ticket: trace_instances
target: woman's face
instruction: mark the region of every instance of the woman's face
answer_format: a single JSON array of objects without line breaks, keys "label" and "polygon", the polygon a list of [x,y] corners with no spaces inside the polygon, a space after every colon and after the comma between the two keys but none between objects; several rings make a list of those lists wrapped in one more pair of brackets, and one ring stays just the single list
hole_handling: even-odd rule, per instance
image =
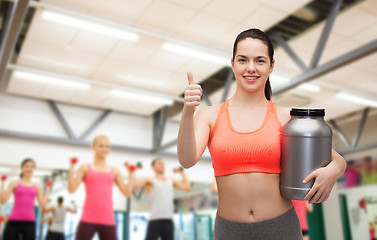
[{"label": "woman's face", "polygon": [[21,167],[21,169],[22,173],[24,177],[32,177],[33,173],[35,169],[35,163],[31,161],[27,162]]},{"label": "woman's face", "polygon": [[232,61],[232,67],[235,77],[238,86],[247,91],[252,92],[262,89],[264,92],[264,87],[267,80],[269,76],[273,69],[274,61],[271,65],[271,61],[268,55],[268,46],[260,40],[251,38],[247,38],[238,42],[237,49],[234,59]]},{"label": "woman's face", "polygon": [[106,138],[99,138],[94,144],[92,147],[93,151],[94,151],[97,158],[104,159],[106,158],[110,150],[110,144],[108,139]]}]

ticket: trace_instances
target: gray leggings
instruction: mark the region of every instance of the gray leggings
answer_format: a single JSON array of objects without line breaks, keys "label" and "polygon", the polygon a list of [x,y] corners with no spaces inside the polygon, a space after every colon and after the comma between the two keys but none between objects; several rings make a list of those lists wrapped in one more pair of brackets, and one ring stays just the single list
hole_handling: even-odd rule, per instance
[{"label": "gray leggings", "polygon": [[251,223],[246,223],[234,222],[224,219],[217,215],[216,217],[214,231],[214,240],[249,240],[247,239],[256,240],[302,240],[303,238],[300,223],[294,207],[285,213],[277,217],[267,220],[259,222]]}]

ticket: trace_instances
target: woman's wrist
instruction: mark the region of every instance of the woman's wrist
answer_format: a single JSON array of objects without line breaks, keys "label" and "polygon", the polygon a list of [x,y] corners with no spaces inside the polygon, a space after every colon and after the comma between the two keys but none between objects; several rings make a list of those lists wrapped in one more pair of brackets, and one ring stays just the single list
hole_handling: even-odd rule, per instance
[{"label": "woman's wrist", "polygon": [[325,167],[331,170],[334,174],[337,177],[335,178],[339,178],[341,176],[342,172],[340,168],[334,160],[332,161]]},{"label": "woman's wrist", "polygon": [[195,111],[195,108],[186,106],[185,104],[182,111],[183,116],[184,115],[188,115],[191,116],[189,115],[193,116]]}]

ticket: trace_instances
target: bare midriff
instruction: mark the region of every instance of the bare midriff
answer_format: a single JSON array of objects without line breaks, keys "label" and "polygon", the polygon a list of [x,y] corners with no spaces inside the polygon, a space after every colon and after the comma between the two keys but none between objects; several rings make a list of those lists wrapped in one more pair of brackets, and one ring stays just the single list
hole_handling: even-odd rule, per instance
[{"label": "bare midriff", "polygon": [[241,222],[259,222],[277,217],[285,213],[293,207],[291,200],[286,199],[281,196],[279,188],[279,174],[257,173],[242,173],[238,174],[235,174],[217,177],[216,179],[218,188],[219,200],[217,214],[221,217],[230,221]]}]

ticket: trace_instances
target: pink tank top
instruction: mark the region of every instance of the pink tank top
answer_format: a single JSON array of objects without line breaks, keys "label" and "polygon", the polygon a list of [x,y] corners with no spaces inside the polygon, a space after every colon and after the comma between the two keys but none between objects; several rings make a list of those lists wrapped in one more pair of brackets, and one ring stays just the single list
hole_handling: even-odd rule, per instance
[{"label": "pink tank top", "polygon": [[34,202],[37,195],[37,190],[35,186],[26,186],[19,184],[18,184],[14,190],[14,204],[13,208],[9,217],[9,220],[30,221],[35,221]]},{"label": "pink tank top", "polygon": [[89,164],[87,173],[84,179],[86,193],[86,197],[84,205],[82,214],[81,221],[89,223],[108,225],[115,225],[115,219],[113,209],[112,193],[114,182],[114,174],[111,168],[106,172],[100,172],[95,170],[91,164]]}]

